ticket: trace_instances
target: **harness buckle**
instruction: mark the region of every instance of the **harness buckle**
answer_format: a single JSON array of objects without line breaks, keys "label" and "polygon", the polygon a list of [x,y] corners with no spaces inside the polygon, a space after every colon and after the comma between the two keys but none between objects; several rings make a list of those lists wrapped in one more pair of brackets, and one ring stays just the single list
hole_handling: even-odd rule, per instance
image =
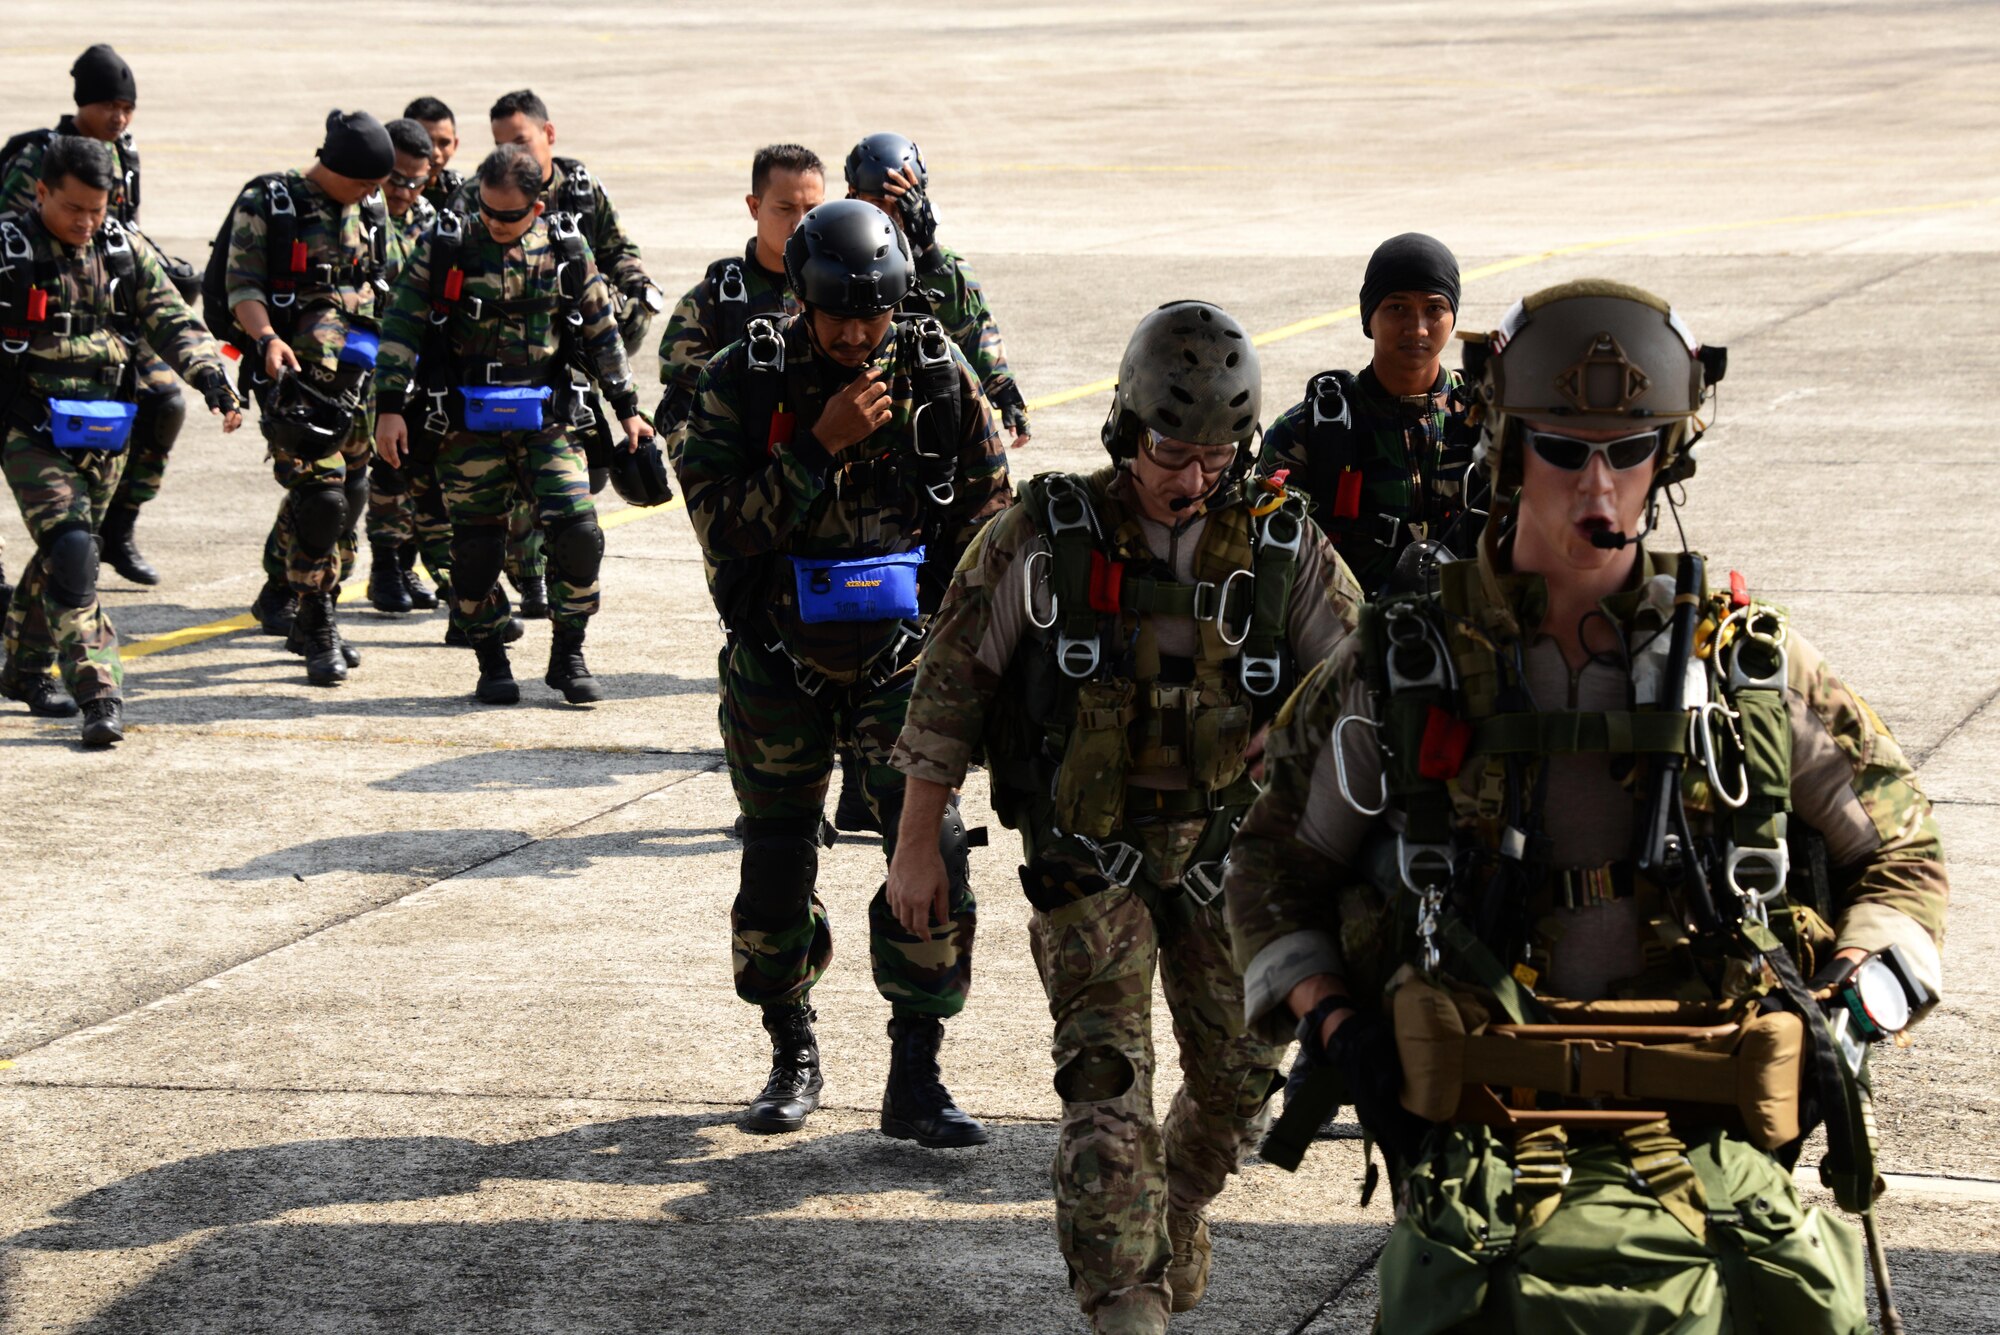
[{"label": "harness buckle", "polygon": [[[1345,396],[1340,388],[1338,378],[1329,373],[1315,378],[1311,387],[1312,419],[1313,426],[1334,425],[1346,428],[1352,428],[1352,413]],[[1327,413],[1323,407],[1330,398],[1337,407],[1337,412]]]},{"label": "harness buckle", "polygon": [[1397,856],[1399,873],[1403,886],[1418,897],[1420,904],[1418,931],[1426,970],[1435,972],[1441,961],[1441,952],[1437,943],[1444,897],[1454,872],[1453,847],[1447,844],[1411,844],[1403,832],[1397,834]]},{"label": "harness buckle", "polygon": [[1101,875],[1114,885],[1129,887],[1143,863],[1143,855],[1137,847],[1121,842],[1102,844],[1083,835],[1071,835],[1091,853]]},{"label": "harness buckle", "polygon": [[64,310],[45,317],[45,323],[50,327],[50,331],[62,337],[71,337],[75,326],[75,313],[70,310]]},{"label": "harness buckle", "polygon": [[1386,632],[1390,643],[1385,659],[1391,693],[1435,687],[1446,690],[1456,688],[1455,677],[1446,645],[1429,619],[1407,604],[1393,603],[1386,609]]},{"label": "harness buckle", "polygon": [[746,329],[745,348],[747,368],[753,372],[782,373],[785,365],[783,340],[773,323],[764,319],[750,321]]},{"label": "harness buckle", "polygon": [[1059,633],[1056,639],[1055,654],[1058,667],[1065,675],[1078,680],[1088,678],[1097,671],[1101,661],[1101,648],[1097,637],[1079,638]]},{"label": "harness buckle", "polygon": [[[1282,507],[1272,511],[1264,517],[1259,538],[1260,549],[1265,547],[1296,556],[1303,540],[1304,524],[1296,513]],[[1289,525],[1289,536],[1284,536],[1279,528],[1280,524]]]},{"label": "harness buckle", "polygon": [[[1787,631],[1783,619],[1767,611],[1751,615],[1746,608],[1742,625],[1730,648],[1728,672],[1728,689],[1733,692],[1738,689],[1784,689],[1787,677],[1788,657],[1786,647]],[[1746,641],[1768,656],[1771,664],[1770,671],[1760,673],[1746,670],[1742,659]]]},{"label": "harness buckle", "polygon": [[1182,884],[1189,897],[1197,906],[1206,907],[1216,901],[1223,893],[1227,862],[1226,858],[1190,865],[1183,871]]},{"label": "harness buckle", "polygon": [[724,268],[718,281],[717,297],[719,301],[740,304],[748,303],[747,285],[740,262],[732,260]]},{"label": "harness buckle", "polygon": [[[1051,538],[1066,531],[1083,530],[1095,536],[1101,535],[1096,517],[1086,498],[1063,478],[1059,486],[1052,479],[1047,507],[1047,516]],[[1064,513],[1065,507],[1071,507],[1068,513]]]},{"label": "harness buckle", "polygon": [[[1723,878],[1726,885],[1741,901],[1745,917],[1761,925],[1768,922],[1768,905],[1783,893],[1789,874],[1789,849],[1781,842],[1774,848],[1731,846],[1724,865]],[[1747,880],[1743,874],[1747,868],[1750,874]]]},{"label": "harness buckle", "polygon": [[1262,698],[1271,695],[1277,688],[1282,678],[1282,664],[1277,656],[1239,655],[1239,680],[1244,690],[1255,697]]},{"label": "harness buckle", "polygon": [[0,339],[0,351],[12,356],[19,356],[27,353],[30,347],[30,341],[25,338],[15,338]]},{"label": "harness buckle", "polygon": [[281,309],[288,309],[296,304],[297,298],[297,292],[289,287],[282,290],[274,290],[268,294],[268,304]]}]

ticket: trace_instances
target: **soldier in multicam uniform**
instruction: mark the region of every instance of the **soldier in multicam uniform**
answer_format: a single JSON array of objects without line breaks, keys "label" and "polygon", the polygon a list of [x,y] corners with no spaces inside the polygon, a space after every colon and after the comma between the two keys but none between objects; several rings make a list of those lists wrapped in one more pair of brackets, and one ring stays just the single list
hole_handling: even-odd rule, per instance
[{"label": "soldier in multicam uniform", "polygon": [[404,110],[402,117],[420,122],[430,140],[429,169],[422,196],[435,212],[447,209],[463,185],[462,175],[448,167],[460,144],[453,111],[437,97],[422,96],[412,100]]},{"label": "soldier in multicam uniform", "polygon": [[[154,252],[185,299],[193,300],[198,290],[193,268],[184,261],[164,255],[137,229],[141,191],[140,160],[129,129],[136,111],[136,81],[129,66],[110,46],[99,44],[88,48],[71,67],[77,111],[60,119],[54,129],[20,135],[1,151],[0,210],[27,213],[34,209],[43,156],[53,135],[76,135],[103,142],[113,155],[115,176],[109,213],[138,244]],[[169,455],[184,423],[186,410],[177,379],[163,359],[142,349],[138,352],[139,398],[118,490],[99,516],[99,535],[104,557],[122,577],[145,586],[159,583],[159,573],[135,546],[134,529],[140,508],[158,495]]]},{"label": "soldier in multicam uniform", "polygon": [[586,369],[601,386],[625,432],[628,451],[652,436],[639,412],[609,292],[572,217],[543,214],[539,170],[532,154],[506,147],[487,156],[476,175],[479,217],[444,213],[407,261],[390,302],[376,391],[379,456],[400,466],[410,435],[405,413],[443,413],[450,423],[435,463],[452,525],[452,613],[478,657],[478,700],[509,705],[519,699],[505,647],[509,611],[497,587],[505,557],[507,515],[520,495],[530,498],[551,548],[553,638],[545,682],[573,704],[602,699],[582,653],[588,619],[597,612],[603,541],[580,452],[569,440],[574,370]]},{"label": "soldier in multicam uniform", "polygon": [[[448,569],[451,531],[437,482],[433,439],[425,439],[432,449],[420,451],[398,468],[377,457],[370,466],[367,529],[371,558],[367,593],[373,608],[395,614],[436,608],[438,597],[414,572],[419,555],[440,582]],[[386,125],[397,161],[382,189],[389,221],[387,281],[393,286],[409,256],[437,219],[437,210],[423,197],[432,142],[422,123],[405,116]]]},{"label": "soldier in multicam uniform", "polygon": [[[1218,897],[1228,835],[1256,792],[1248,767],[1294,669],[1327,656],[1352,628],[1361,592],[1298,498],[1274,484],[1246,481],[1261,395],[1258,358],[1242,326],[1214,305],[1186,300],[1164,306],[1141,321],[1126,350],[1103,440],[1115,463],[1088,476],[1043,475],[1026,486],[1016,507],[984,529],[959,566],[921,659],[905,725],[892,759],[908,783],[887,902],[917,938],[945,905],[947,876],[932,839],[945,803],[983,749],[998,815],[1022,834],[1032,950],[1054,1017],[1055,1086],[1063,1106],[1054,1171],[1059,1240],[1075,1295],[1098,1332],[1157,1332],[1202,1298],[1211,1256],[1205,1209],[1256,1146],[1267,1123],[1282,1045],[1244,1030],[1242,988]],[[1163,1127],[1155,1123],[1151,1023],[1154,969],[1162,975],[1185,1076]]]},{"label": "soldier in multicam uniform", "polygon": [[1277,417],[1265,436],[1257,467],[1264,475],[1287,469],[1290,482],[1312,497],[1314,519],[1328,534],[1371,598],[1388,587],[1400,556],[1414,542],[1431,541],[1462,557],[1474,551],[1482,516],[1468,507],[1465,491],[1476,433],[1468,427],[1460,376],[1441,364],[1454,327],[1460,290],[1458,264],[1450,251],[1431,237],[1409,232],[1386,241],[1371,255],[1360,293],[1361,329],[1375,343],[1371,363],[1358,374],[1340,370],[1321,372],[1308,382],[1304,399]]},{"label": "soldier in multicam uniform", "polygon": [[[519,147],[533,155],[543,176],[540,200],[548,212],[574,215],[613,296],[618,326],[629,359],[638,357],[653,315],[664,309],[664,295],[647,275],[637,244],[630,238],[602,184],[579,160],[554,154],[557,132],[544,102],[532,90],[520,89],[500,96],[489,111],[494,145]],[[511,516],[507,573],[522,595],[522,614],[531,618],[547,615],[543,534],[533,527],[534,508],[524,497]],[[584,386],[578,414],[583,421],[572,434],[584,450],[592,493],[603,487],[610,465],[612,442],[602,403]],[[460,191],[459,210],[468,214],[477,211],[476,184],[469,182]]]},{"label": "soldier in multicam uniform", "polygon": [[[83,744],[98,747],[123,739],[122,668],[115,632],[96,592],[98,555],[93,532],[116,488],[136,404],[140,359],[149,348],[196,386],[230,432],[242,423],[217,344],[184,303],[156,255],[107,215],[116,181],[116,162],[108,148],[92,139],[57,135],[42,154],[34,211],[0,215],[0,416],[5,432],[0,463],[37,548],[5,617],[0,694],[24,702],[37,716],[62,717],[81,711]],[[73,704],[58,692],[48,670],[58,665]]]},{"label": "soldier in multicam uniform", "polygon": [[335,609],[341,583],[354,566],[354,531],[366,507],[371,421],[365,387],[373,366],[390,228],[378,190],[394,165],[393,149],[384,126],[367,112],[334,112],[327,115],[326,135],[313,166],[257,178],[245,186],[229,215],[220,307],[207,310],[213,328],[248,349],[241,374],[258,401],[275,477],[287,492],[264,548],[265,585],[250,609],[267,633],[285,635],[288,649],[305,657],[310,684],[338,685],[360,657],[338,632]]},{"label": "soldier in multicam uniform", "polygon": [[1711,594],[1698,557],[1637,544],[1692,469],[1700,413],[1725,365],[1658,297],[1619,283],[1585,279],[1530,295],[1468,356],[1492,487],[1514,522],[1488,524],[1475,560],[1444,563],[1434,590],[1370,607],[1359,634],[1309,677],[1272,727],[1268,784],[1231,846],[1225,894],[1254,1030],[1275,1043],[1293,1035],[1390,1160],[1399,1220],[1379,1264],[1382,1330],[1745,1330],[1771,1316],[1788,1330],[1861,1334],[1867,1327],[1860,1243],[1845,1222],[1801,1203],[1791,1172],[1812,1124],[1800,1115],[1802,1078],[1830,1133],[1822,1177],[1843,1207],[1865,1213],[1876,1189],[1855,1013],[1822,1019],[1824,994],[1876,975],[1858,962],[1892,946],[1906,1020],[1937,996],[1948,886],[1930,806],[1886,726],[1773,606],[1752,600],[1739,576]]},{"label": "soldier in multicam uniform", "polygon": [[[756,1133],[796,1130],[819,1104],[822,1082],[810,995],[832,953],[827,915],[815,892],[824,803],[835,745],[848,744],[864,758],[867,803],[892,832],[904,785],[887,758],[902,724],[924,626],[957,558],[981,522],[1008,502],[1006,457],[975,374],[935,320],[897,321],[893,312],[915,277],[909,253],[880,211],[855,201],[830,201],[809,213],[785,245],[786,275],[803,313],[759,321],[706,367],[677,468],[697,537],[714,567],[714,591],[729,633],[719,666],[723,742],[742,818],[743,855],[739,891],[731,909],[736,993],[761,1008],[774,1051],[770,1078],[739,1124]],[[942,841],[951,879],[944,926],[938,934],[903,929],[879,892],[870,906],[870,945],[877,988],[891,1003],[891,1063],[880,1123],[884,1133],[935,1148],[985,1143],[985,1128],[955,1106],[939,1075],[942,1022],[963,1008],[975,919],[964,825],[953,811]]]},{"label": "soldier in multicam uniform", "polygon": [[741,255],[726,256],[710,264],[702,279],[681,298],[672,312],[659,347],[660,377],[664,391],[654,424],[667,438],[670,457],[677,453],[679,439],[692,412],[700,373],[718,351],[741,338],[750,319],[760,316],[797,314],[797,304],[788,291],[783,271],[785,243],[802,217],[825,200],[824,165],[814,152],[797,144],[772,144],[759,149],[753,161],[750,193],[744,198],[756,231]]}]

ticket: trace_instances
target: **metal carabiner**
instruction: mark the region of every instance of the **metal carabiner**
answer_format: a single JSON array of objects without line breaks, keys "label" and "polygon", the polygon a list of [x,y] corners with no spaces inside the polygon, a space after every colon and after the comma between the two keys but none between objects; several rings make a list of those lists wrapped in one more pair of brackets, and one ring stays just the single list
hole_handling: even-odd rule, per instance
[{"label": "metal carabiner", "polygon": [[1124,843],[1101,844],[1085,835],[1073,834],[1073,838],[1091,854],[1101,875],[1115,885],[1128,886],[1143,862],[1143,855],[1137,847]]},{"label": "metal carabiner", "polygon": [[1055,625],[1059,617],[1059,601],[1051,588],[1048,594],[1048,613],[1045,621],[1036,615],[1035,591],[1036,585],[1036,561],[1040,560],[1045,570],[1053,555],[1046,547],[1028,552],[1023,565],[1023,603],[1025,618],[1034,629],[1046,631]]},{"label": "metal carabiner", "polygon": [[1232,638],[1229,632],[1227,613],[1230,592],[1237,579],[1249,579],[1254,594],[1255,574],[1250,568],[1240,568],[1229,572],[1220,586],[1212,621],[1224,645],[1231,648],[1239,647],[1248,637],[1254,617],[1254,600],[1252,615],[1245,618],[1241,633]]},{"label": "metal carabiner", "polygon": [[[1708,776],[1711,792],[1717,801],[1732,810],[1742,808],[1749,795],[1749,780],[1740,728],[1736,727],[1741,714],[1721,702],[1705,702],[1690,707],[1688,748],[1691,756],[1703,765]],[[1738,789],[1733,795],[1723,782],[1712,729],[1712,718],[1719,713],[1730,728],[1736,745],[1739,777]]]},{"label": "metal carabiner", "polygon": [[1351,725],[1358,724],[1375,730],[1379,736],[1380,724],[1375,720],[1359,713],[1350,713],[1340,717],[1335,723],[1330,738],[1330,743],[1334,749],[1336,780],[1344,800],[1358,813],[1370,817],[1380,816],[1388,809],[1389,797],[1386,772],[1378,775],[1381,796],[1373,807],[1361,804],[1352,792],[1346,769],[1343,729]]}]

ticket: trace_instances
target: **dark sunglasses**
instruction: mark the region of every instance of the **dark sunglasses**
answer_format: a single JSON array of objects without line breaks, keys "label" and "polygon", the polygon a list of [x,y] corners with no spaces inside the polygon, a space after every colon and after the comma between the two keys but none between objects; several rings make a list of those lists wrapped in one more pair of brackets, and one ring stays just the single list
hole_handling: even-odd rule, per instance
[{"label": "dark sunglasses", "polygon": [[407,190],[420,190],[428,184],[428,176],[412,177],[391,173],[386,179],[386,183],[390,186]]},{"label": "dark sunglasses", "polygon": [[534,202],[519,208],[506,210],[497,209],[487,203],[482,195],[480,199],[479,208],[482,215],[496,222],[506,224],[519,222],[529,217],[534,209]]},{"label": "dark sunglasses", "polygon": [[1564,471],[1580,471],[1586,467],[1593,454],[1602,454],[1610,469],[1621,472],[1630,470],[1650,460],[1658,450],[1662,433],[1655,429],[1607,441],[1588,441],[1561,434],[1526,429],[1526,443],[1548,465]]}]

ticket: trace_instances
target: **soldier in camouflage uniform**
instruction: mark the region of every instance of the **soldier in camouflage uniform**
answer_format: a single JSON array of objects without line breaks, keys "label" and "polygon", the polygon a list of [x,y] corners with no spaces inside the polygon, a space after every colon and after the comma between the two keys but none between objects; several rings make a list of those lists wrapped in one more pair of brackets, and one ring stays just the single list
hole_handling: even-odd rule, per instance
[{"label": "soldier in camouflage uniform", "polygon": [[797,144],[772,144],[759,149],[753,161],[751,191],[744,199],[756,230],[741,255],[718,258],[673,309],[659,347],[660,377],[664,392],[654,424],[666,436],[672,457],[693,407],[700,372],[718,351],[741,338],[749,320],[758,316],[796,314],[799,307],[787,288],[783,271],[783,246],[802,217],[825,200],[824,165],[815,153]]},{"label": "soldier in camouflage uniform", "polygon": [[[1863,1210],[1875,1189],[1854,1062],[1822,1024],[1814,991],[1846,986],[1870,953],[1896,946],[1905,974],[1936,998],[1948,886],[1931,809],[1887,727],[1774,607],[1752,600],[1738,575],[1722,593],[1704,589],[1699,558],[1642,546],[1662,500],[1691,475],[1699,413],[1724,365],[1658,297],[1623,284],[1585,279],[1526,297],[1469,356],[1494,494],[1511,498],[1512,525],[1488,525],[1475,559],[1444,564],[1435,590],[1370,609],[1361,633],[1312,673],[1272,727],[1268,784],[1232,844],[1225,891],[1253,1029],[1275,1043],[1296,1033],[1310,1065],[1330,1071],[1397,1178],[1398,1223],[1379,1264],[1382,1330],[1728,1330],[1766,1328],[1859,1335],[1867,1329],[1860,1244],[1846,1223],[1801,1203],[1790,1172],[1810,1128],[1798,1109],[1802,1071],[1830,1133],[1822,1176],[1845,1208]],[[1640,1091],[1641,1059],[1596,1028],[1617,1023],[1761,1033],[1769,1061],[1710,1038],[1673,1077]],[[1502,1054],[1554,1053],[1547,1063],[1499,1055],[1466,1083],[1487,1020],[1518,1025]],[[1536,1034],[1551,1018],[1594,1028],[1590,1052]],[[1688,755],[1691,732],[1715,749]]]},{"label": "soldier in camouflage uniform", "polygon": [[1366,269],[1360,299],[1363,332],[1375,343],[1371,363],[1358,374],[1340,370],[1322,372],[1309,380],[1304,400],[1281,413],[1265,435],[1257,467],[1264,475],[1287,469],[1290,482],[1312,497],[1314,515],[1372,598],[1387,588],[1402,553],[1414,542],[1432,541],[1463,557],[1475,549],[1482,516],[1468,509],[1465,487],[1474,443],[1458,374],[1443,367],[1441,358],[1452,339],[1460,288],[1458,265],[1450,251],[1430,237],[1412,233],[1391,238],[1376,249]]},{"label": "soldier in camouflage uniform", "polygon": [[[983,750],[998,815],[1022,834],[1032,947],[1054,1019],[1055,1086],[1063,1106],[1054,1171],[1059,1240],[1075,1295],[1098,1332],[1158,1332],[1203,1296],[1211,1252],[1204,1210],[1262,1139],[1283,1047],[1244,1030],[1241,983],[1217,896],[1228,834],[1256,791],[1250,774],[1262,722],[1280,704],[1292,661],[1307,666],[1330,653],[1352,627],[1361,596],[1344,564],[1304,516],[1304,500],[1247,478],[1260,398],[1259,359],[1239,323],[1206,302],[1174,302],[1146,317],[1128,345],[1104,439],[1115,463],[1089,476],[1045,475],[1026,485],[1019,504],[983,530],[959,566],[921,660],[905,725],[891,760],[908,783],[887,901],[907,930],[921,937],[944,903],[946,877],[931,839],[948,797]],[[1152,1020],[1154,971],[1161,975],[1180,1050],[1183,1079],[1163,1128],[1154,1119]]]},{"label": "soldier in camouflage uniform", "polygon": [[[626,231],[601,182],[579,160],[555,155],[556,129],[542,100],[529,89],[502,94],[489,111],[494,145],[519,147],[532,154],[542,173],[541,200],[548,211],[574,215],[613,294],[619,330],[629,359],[638,356],[653,315],[664,309],[664,293],[648,278],[638,247]],[[511,517],[508,574],[523,595],[522,614],[531,617],[546,615],[544,536],[533,527],[533,507],[524,500]],[[585,401],[591,408],[591,421],[574,433],[585,453],[592,493],[602,488],[610,464],[611,436],[600,401],[586,390]],[[471,182],[460,194],[462,212],[477,210]]]},{"label": "soldier in camouflage uniform", "polygon": [[[371,551],[368,597],[376,610],[393,614],[437,607],[437,596],[415,575],[415,564],[420,554],[436,579],[449,568],[450,526],[436,480],[434,453],[426,452],[396,468],[378,457],[370,466],[367,534]],[[389,221],[387,280],[392,286],[411,252],[436,221],[437,211],[423,196],[432,141],[421,123],[408,117],[389,122],[387,127],[397,162],[382,190]]]},{"label": "soldier in camouflage uniform", "polygon": [[518,496],[530,497],[551,548],[553,633],[546,683],[574,704],[602,699],[582,655],[586,624],[598,607],[603,541],[580,454],[567,435],[576,408],[571,371],[585,366],[603,389],[625,431],[628,451],[652,435],[638,409],[608,287],[571,217],[543,217],[538,166],[528,153],[507,147],[488,155],[477,172],[479,217],[446,213],[409,258],[389,304],[376,393],[379,455],[399,466],[410,437],[405,411],[442,412],[450,423],[436,460],[452,531],[452,615],[479,658],[478,700],[507,705],[519,699],[505,647],[509,611],[497,585],[504,564],[506,519]]},{"label": "soldier in camouflage uniform", "polygon": [[[93,533],[116,489],[130,417],[92,416],[94,411],[135,403],[141,349],[151,348],[197,386],[231,432],[242,420],[217,345],[183,301],[153,250],[134,242],[108,211],[117,179],[115,158],[102,143],[81,137],[56,136],[42,155],[35,210],[0,215],[0,251],[8,267],[0,277],[0,417],[5,421],[0,463],[36,545],[5,618],[0,694],[25,703],[38,716],[63,717],[81,710],[83,743],[102,746],[122,739],[122,668],[115,632],[96,595],[98,556]],[[74,704],[61,696],[48,672],[57,665]]]},{"label": "soldier in camouflage uniform", "polygon": [[[105,143],[116,161],[110,213],[136,242],[155,252],[184,298],[192,301],[198,289],[192,265],[161,253],[137,227],[141,192],[140,161],[129,128],[136,112],[136,81],[130,68],[110,46],[99,44],[87,49],[71,67],[77,111],[60,119],[54,129],[18,136],[0,154],[0,210],[26,213],[34,209],[43,156],[53,135],[79,135]],[[140,508],[159,494],[168,457],[185,420],[186,408],[175,374],[161,358],[141,348],[139,358],[139,401],[117,493],[100,515],[100,539],[105,557],[122,577],[145,586],[159,583],[159,573],[135,546],[134,529]]]},{"label": "soldier in camouflage uniform", "polygon": [[435,212],[448,208],[463,185],[463,176],[448,167],[460,143],[452,110],[437,97],[422,96],[412,100],[404,110],[402,117],[415,120],[423,126],[430,140],[429,169],[422,196]]},{"label": "soldier in camouflage uniform", "polygon": [[[800,315],[760,321],[705,368],[677,470],[729,634],[719,665],[722,737],[741,814],[743,853],[739,891],[731,909],[736,993],[760,1008],[774,1049],[770,1078],[739,1124],[756,1133],[796,1130],[818,1105],[822,1084],[810,994],[831,958],[830,924],[815,891],[824,804],[836,744],[850,745],[866,760],[866,799],[886,829],[895,830],[903,780],[887,763],[907,702],[924,621],[976,526],[1008,502],[1006,457],[974,373],[934,320],[897,323],[893,310],[914,278],[909,253],[881,212],[857,202],[831,201],[808,213],[785,247],[788,282],[805,307]],[[877,988],[891,1003],[892,1058],[880,1123],[884,1133],[932,1147],[984,1144],[986,1130],[955,1106],[938,1073],[942,1023],[965,1004],[975,917],[963,824],[953,811],[943,842],[952,873],[943,929],[914,935],[897,923],[879,892],[870,907],[870,946]]]},{"label": "soldier in camouflage uniform", "polygon": [[287,636],[287,648],[305,658],[309,683],[338,685],[360,657],[338,633],[335,611],[340,585],[354,563],[354,531],[366,506],[371,421],[365,386],[373,365],[390,230],[378,190],[394,165],[394,151],[382,123],[363,111],[328,115],[325,138],[313,167],[257,178],[245,186],[229,214],[222,311],[208,312],[219,333],[234,329],[252,353],[244,358],[243,378],[256,396],[276,479],[287,492],[264,548],[265,583],[251,609],[267,632]]},{"label": "soldier in camouflage uniform", "polygon": [[982,290],[964,257],[937,242],[938,221],[928,193],[928,173],[917,145],[904,136],[880,132],[858,141],[846,159],[845,174],[849,197],[865,200],[886,212],[904,234],[918,264],[918,285],[904,304],[906,312],[935,315],[978,372],[985,395],[1013,437],[1009,448],[1021,448],[1031,437],[1026,402],[1008,366],[1002,336]]}]

